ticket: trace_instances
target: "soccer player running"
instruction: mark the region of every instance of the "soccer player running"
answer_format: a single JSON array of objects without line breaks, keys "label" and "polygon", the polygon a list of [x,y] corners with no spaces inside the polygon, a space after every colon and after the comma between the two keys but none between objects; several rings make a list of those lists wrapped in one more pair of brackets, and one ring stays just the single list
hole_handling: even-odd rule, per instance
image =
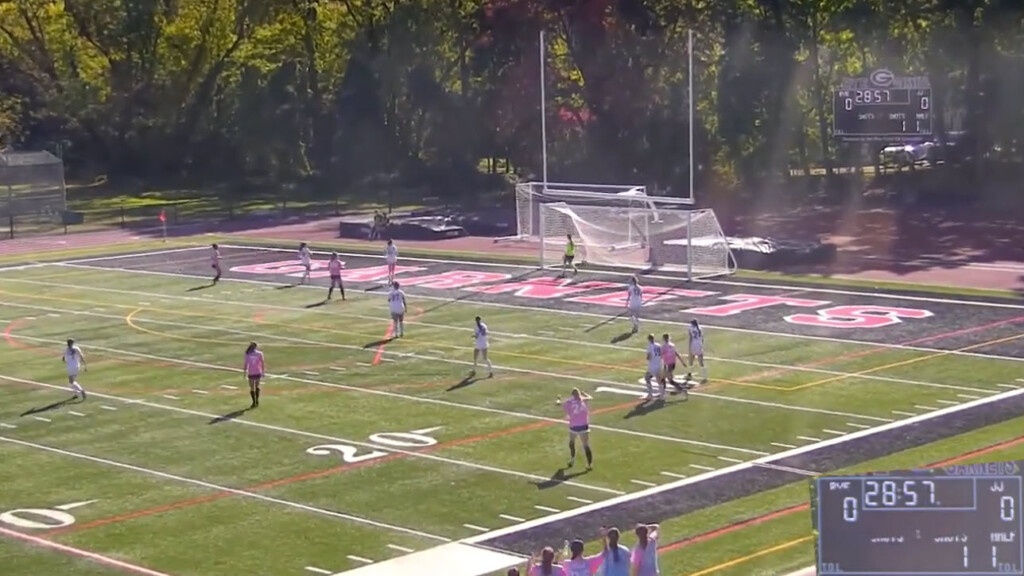
[{"label": "soccer player running", "polygon": [[629,286],[627,288],[627,301],[626,305],[632,324],[632,333],[635,334],[639,331],[640,321],[640,314],[643,302],[643,289],[639,284],[636,275],[630,278]]},{"label": "soccer player running", "polygon": [[658,547],[657,542],[659,535],[659,526],[655,524],[648,525],[640,524],[635,531],[637,542],[632,551],[631,562],[633,566],[635,576],[658,576],[660,572],[658,564]]},{"label": "soccer player running", "polygon": [[570,266],[575,276],[578,272],[578,268],[574,262],[576,250],[576,245],[571,234],[567,234],[567,241],[563,261],[563,266],[562,277],[566,276],[567,270]]},{"label": "soccer player running", "polygon": [[212,282],[214,284],[218,283],[222,275],[221,262],[221,254],[217,243],[212,244],[211,261],[211,268],[216,272]]},{"label": "soccer player running", "polygon": [[704,358],[704,349],[703,332],[698,320],[692,318],[689,329],[689,357],[688,362],[689,370],[686,376],[687,380],[692,379],[692,372],[695,358],[699,364],[701,372],[701,379],[700,383],[703,384],[708,381],[708,371],[705,365]]},{"label": "soccer player running", "polygon": [[388,300],[390,312],[392,319],[392,333],[397,337],[404,337],[404,318],[407,308],[406,294],[402,291],[398,282],[393,282],[391,291],[388,294]]},{"label": "soccer player running", "polygon": [[664,390],[666,381],[680,391],[685,392],[686,388],[674,380],[674,376],[676,368],[677,360],[685,367],[686,365],[685,361],[679,353],[669,334],[665,333],[662,337],[663,341],[661,346],[664,368],[662,376],[662,390]]},{"label": "soccer player running", "polygon": [[78,383],[78,375],[80,370],[87,371],[87,368],[84,355],[73,339],[68,339],[66,343],[67,345],[62,356],[62,360],[65,365],[69,383],[75,396],[83,401],[87,398],[86,390]]},{"label": "soccer player running", "polygon": [[263,352],[258,349],[257,343],[251,341],[246,350],[244,360],[244,372],[249,385],[252,403],[250,408],[257,408],[259,405],[261,380],[265,372],[265,364]]},{"label": "soccer player running", "polygon": [[392,239],[388,239],[385,249],[385,260],[387,268],[388,277],[387,282],[389,286],[394,283],[395,269],[396,269],[398,254],[398,250]]},{"label": "soccer player running", "polygon": [[563,402],[560,398],[556,399],[556,404],[560,406],[568,417],[569,435],[569,447],[570,457],[567,467],[571,468],[575,465],[576,451],[576,438],[579,437],[583,446],[587,463],[587,470],[592,469],[593,457],[589,442],[589,417],[590,411],[589,402],[592,398],[576,388],[572,390],[571,397]]},{"label": "soccer player running", "polygon": [[655,339],[654,334],[649,334],[647,338],[648,344],[646,355],[648,366],[644,377],[647,393],[646,400],[650,402],[654,397],[652,381],[658,381],[662,386],[661,391],[664,396],[664,389],[662,377],[663,362],[662,359],[662,347]]},{"label": "soccer player running", "polygon": [[480,316],[475,316],[474,342],[475,340],[473,359],[473,368],[470,374],[472,376],[476,374],[479,360],[483,360],[487,367],[488,371],[488,378],[493,377],[493,366],[488,356],[489,342],[489,333],[487,325],[483,323]]},{"label": "soccer player running", "polygon": [[328,265],[328,269],[330,277],[330,286],[327,298],[329,301],[332,297],[335,286],[339,289],[342,300],[345,300],[345,293],[342,281],[341,270],[342,272],[342,263],[339,258],[337,252],[332,252]]},{"label": "soccer player running", "polygon": [[311,270],[311,253],[307,244],[304,242],[300,244],[298,251],[298,257],[304,268],[304,271],[300,283],[304,284],[309,281]]}]

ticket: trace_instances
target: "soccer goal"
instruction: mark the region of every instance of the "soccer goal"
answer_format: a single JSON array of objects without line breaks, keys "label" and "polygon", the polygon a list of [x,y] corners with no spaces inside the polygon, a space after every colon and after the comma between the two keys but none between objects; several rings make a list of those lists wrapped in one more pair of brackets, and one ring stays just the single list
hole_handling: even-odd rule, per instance
[{"label": "soccer goal", "polygon": [[604,266],[684,272],[690,280],[732,274],[737,268],[727,239],[713,211],[708,209],[694,210],[669,209],[652,206],[607,206],[550,202],[541,205],[539,211],[539,229],[542,233],[539,250],[541,268],[560,266],[563,257],[568,234],[572,235],[577,244],[577,259],[582,262]]},{"label": "soccer goal", "polygon": [[560,183],[548,183],[530,182],[516,185],[517,235],[497,239],[496,241],[539,241],[542,235],[542,229],[540,225],[540,211],[543,204],[563,202],[576,205],[590,205],[647,208],[654,209],[661,205],[690,205],[690,200],[648,196],[645,185],[607,185]]}]

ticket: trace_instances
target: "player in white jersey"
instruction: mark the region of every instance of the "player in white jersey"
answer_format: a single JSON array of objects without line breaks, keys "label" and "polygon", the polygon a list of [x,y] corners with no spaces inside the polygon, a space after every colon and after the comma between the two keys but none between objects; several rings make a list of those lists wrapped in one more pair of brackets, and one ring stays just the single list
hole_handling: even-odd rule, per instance
[{"label": "player in white jersey", "polygon": [[398,257],[398,250],[392,239],[388,239],[385,249],[385,260],[387,268],[388,277],[387,281],[389,285],[394,283],[395,270]]},{"label": "player in white jersey", "polygon": [[654,397],[652,383],[654,381],[661,382],[662,378],[663,365],[662,358],[662,347],[657,343],[653,334],[649,334],[647,338],[648,344],[646,355],[648,365],[645,375],[645,382],[647,393],[646,400],[650,400]]},{"label": "player in white jersey", "polygon": [[627,290],[627,301],[626,305],[632,324],[632,333],[638,333],[640,324],[640,313],[643,303],[643,289],[639,284],[637,279],[634,275],[630,280]]},{"label": "player in white jersey", "polygon": [[303,277],[302,275],[301,283],[305,284],[309,280],[311,271],[311,253],[307,244],[304,242],[300,244],[298,251],[298,257],[304,268]]},{"label": "player in white jersey", "polygon": [[75,343],[73,339],[68,339],[62,358],[66,368],[69,383],[76,397],[80,397],[84,401],[87,396],[86,392],[82,386],[78,383],[77,378],[80,370],[86,371],[87,369],[85,358],[81,350]]},{"label": "player in white jersey", "polygon": [[470,375],[475,375],[478,364],[478,360],[483,360],[488,369],[488,378],[493,377],[493,366],[488,356],[489,340],[489,333],[487,325],[483,323],[481,317],[475,317],[474,341],[473,369]]},{"label": "player in white jersey", "polygon": [[662,335],[662,344],[663,370],[661,386],[663,392],[666,388],[666,384],[672,384],[675,389],[685,393],[686,389],[682,385],[675,381],[674,376],[677,364],[677,361],[685,367],[686,366],[684,358],[680,355],[672,339],[668,333]]},{"label": "player in white jersey", "polygon": [[407,308],[406,294],[400,288],[400,284],[396,282],[392,284],[392,288],[388,295],[388,299],[389,307],[393,323],[392,333],[397,337],[404,337],[404,318]]},{"label": "player in white jersey", "polygon": [[215,272],[215,276],[212,281],[213,284],[218,283],[222,275],[221,262],[221,254],[217,243],[212,244],[211,261],[211,267]]},{"label": "player in white jersey", "polygon": [[689,356],[688,363],[690,371],[686,376],[687,380],[692,379],[692,370],[694,366],[695,358],[699,364],[701,372],[701,384],[706,383],[708,379],[708,371],[705,365],[704,358],[704,348],[703,331],[697,320],[693,319],[690,324],[689,331]]}]

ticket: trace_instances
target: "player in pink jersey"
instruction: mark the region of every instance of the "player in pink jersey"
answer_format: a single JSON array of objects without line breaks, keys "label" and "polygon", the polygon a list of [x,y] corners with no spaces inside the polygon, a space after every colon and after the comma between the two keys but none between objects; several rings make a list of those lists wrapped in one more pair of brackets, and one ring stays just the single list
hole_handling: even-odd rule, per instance
[{"label": "player in pink jersey", "polygon": [[567,576],[592,576],[600,569],[604,560],[604,554],[599,554],[588,556],[584,556],[584,542],[581,540],[575,540],[568,545],[570,555],[569,559],[562,562],[562,566]]},{"label": "player in pink jersey", "polygon": [[528,576],[566,576],[566,573],[562,567],[556,564],[556,553],[552,548],[547,547],[542,550],[539,558],[533,557],[530,559],[527,572]]},{"label": "player in pink jersey", "polygon": [[342,281],[341,273],[343,266],[336,252],[332,252],[328,265],[328,269],[330,276],[330,286],[328,296],[328,300],[331,299],[335,286],[339,289],[342,299],[345,300],[345,293]]},{"label": "player in pink jersey", "polygon": [[244,371],[249,384],[252,401],[251,408],[259,407],[260,387],[261,380],[265,372],[264,354],[258,348],[257,343],[253,342],[249,344],[246,350],[244,362]]},{"label": "player in pink jersey", "polygon": [[686,388],[674,380],[674,376],[677,360],[686,368],[685,361],[678,351],[669,334],[665,333],[662,337],[663,341],[662,346],[662,357],[664,369],[662,375],[661,387],[663,395],[666,387],[666,382],[674,386],[678,391],[685,392]]},{"label": "player in pink jersey", "polygon": [[211,267],[215,272],[215,276],[212,281],[214,284],[218,283],[221,277],[222,273],[220,261],[221,259],[221,254],[217,243],[212,244],[211,263]]},{"label": "player in pink jersey", "polygon": [[570,459],[567,467],[574,467],[576,452],[576,438],[579,437],[582,443],[587,461],[587,469],[591,470],[593,461],[592,451],[589,444],[589,402],[592,398],[576,388],[572,390],[571,397],[563,402],[560,398],[556,399],[556,404],[561,406],[568,418],[569,432],[569,443]]}]

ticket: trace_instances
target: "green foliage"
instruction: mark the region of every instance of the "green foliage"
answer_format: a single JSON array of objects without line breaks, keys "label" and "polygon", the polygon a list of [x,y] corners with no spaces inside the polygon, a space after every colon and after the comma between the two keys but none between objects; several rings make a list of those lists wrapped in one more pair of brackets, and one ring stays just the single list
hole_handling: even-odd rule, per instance
[{"label": "green foliage", "polygon": [[[537,175],[541,164],[538,31],[547,31],[547,117],[551,173],[560,179],[626,181],[683,189],[687,182],[687,84],[692,71],[696,92],[695,154],[701,183],[759,187],[794,167],[833,166],[858,150],[832,141],[831,92],[841,77],[866,73],[878,66],[932,77],[942,140],[950,130],[974,133],[972,157],[1020,161],[1024,107],[1024,3],[1007,0],[721,0],[9,0],[0,4],[0,141],[43,147],[61,143],[71,164],[89,165],[116,175],[294,182],[310,179],[333,190],[378,174],[408,176],[447,171],[454,181],[477,170],[481,160],[513,166],[522,178]],[[695,69],[687,69],[687,31],[696,34]]]}]

